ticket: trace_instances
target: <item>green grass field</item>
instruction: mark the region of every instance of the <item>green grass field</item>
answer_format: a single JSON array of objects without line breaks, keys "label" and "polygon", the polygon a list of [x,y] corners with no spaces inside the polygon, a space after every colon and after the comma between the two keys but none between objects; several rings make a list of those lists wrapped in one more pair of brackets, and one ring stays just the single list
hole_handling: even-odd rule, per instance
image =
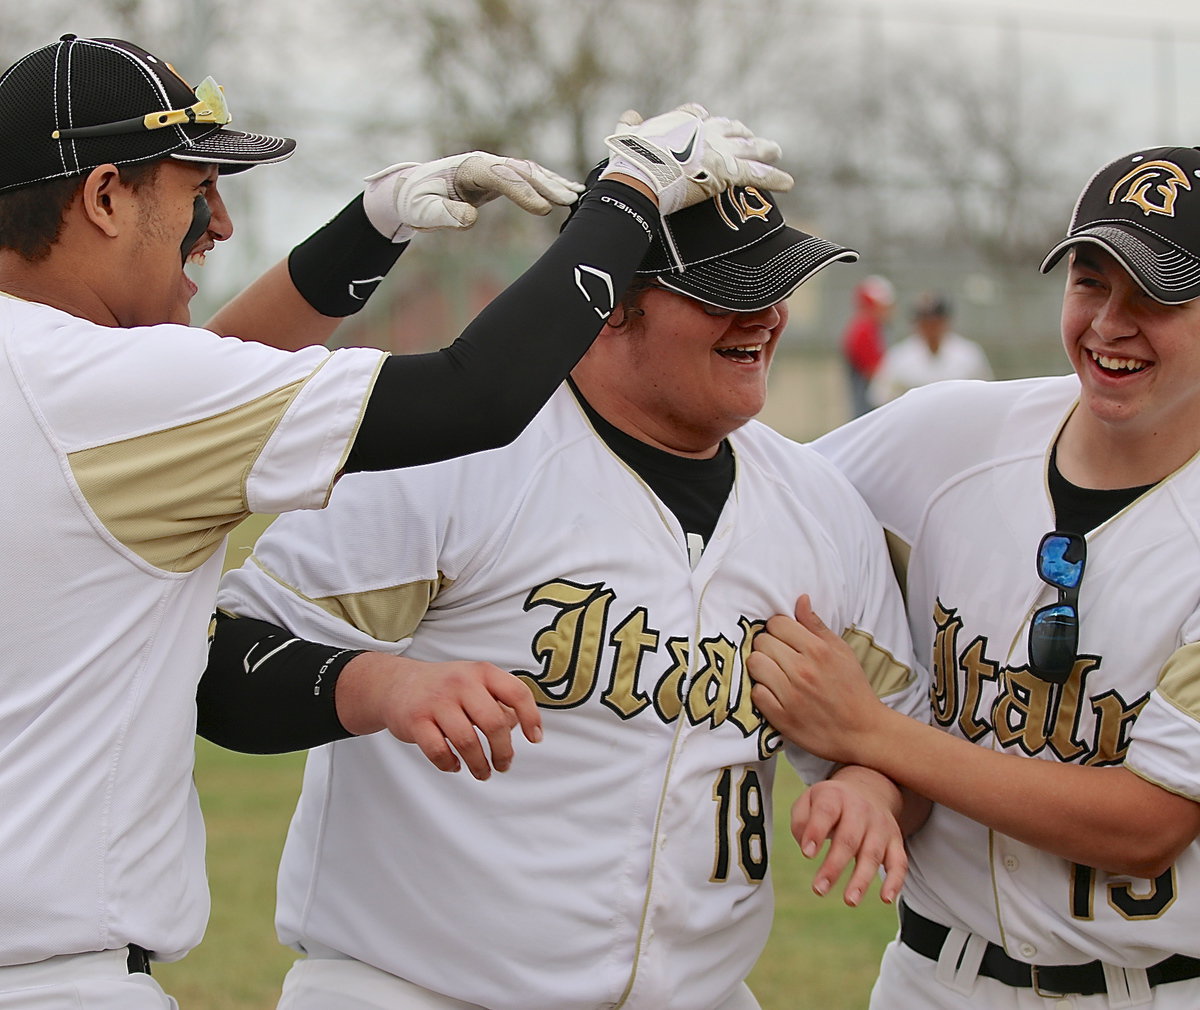
[{"label": "green grass field", "polygon": [[[237,755],[201,741],[198,745],[196,775],[208,828],[208,861],[214,908],[207,936],[201,946],[180,963],[154,966],[155,975],[180,1002],[182,1010],[269,1010],[274,1007],[280,982],[294,954],[278,945],[273,930],[275,868],[300,782],[303,755],[264,757]],[[812,895],[809,882],[815,865],[802,857],[787,828],[787,812],[801,785],[789,768],[782,765],[776,789],[777,818],[773,857],[778,912],[771,941],[749,981],[765,1010],[860,1010],[865,1006],[880,954],[894,931],[894,911],[880,902],[875,888],[858,910],[845,907],[838,892],[823,900]]]}]

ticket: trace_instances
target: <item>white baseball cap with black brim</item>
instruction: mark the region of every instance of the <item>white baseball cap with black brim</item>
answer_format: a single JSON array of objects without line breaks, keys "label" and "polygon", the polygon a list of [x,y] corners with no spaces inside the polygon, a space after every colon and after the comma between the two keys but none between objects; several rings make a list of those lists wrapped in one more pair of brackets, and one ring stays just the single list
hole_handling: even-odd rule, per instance
[{"label": "white baseball cap with black brim", "polygon": [[287,159],[295,150],[295,140],[228,129],[232,118],[222,89],[210,76],[193,89],[169,63],[126,41],[105,38],[91,39],[65,34],[60,40],[24,56],[0,76],[0,192],[42,181],[80,174],[103,164],[132,164],[166,158],[214,164],[225,174]]},{"label": "white baseball cap with black brim", "polygon": [[1163,304],[1181,304],[1200,297],[1200,149],[1187,147],[1155,147],[1124,156],[1101,168],[1088,182],[1076,203],[1066,237],[1048,253],[1041,265],[1041,273],[1047,273],[1070,248],[1083,244],[1093,244],[1111,253],[1149,295]]}]

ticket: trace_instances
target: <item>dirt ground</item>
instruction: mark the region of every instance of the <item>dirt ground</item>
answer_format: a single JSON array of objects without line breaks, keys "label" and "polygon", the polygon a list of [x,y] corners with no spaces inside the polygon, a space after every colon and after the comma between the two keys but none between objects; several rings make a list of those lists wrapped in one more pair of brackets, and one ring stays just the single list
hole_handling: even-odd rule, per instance
[{"label": "dirt ground", "polygon": [[758,418],[787,436],[802,441],[814,438],[849,419],[849,391],[841,360],[835,355],[794,354],[777,356],[771,368],[767,405]]}]

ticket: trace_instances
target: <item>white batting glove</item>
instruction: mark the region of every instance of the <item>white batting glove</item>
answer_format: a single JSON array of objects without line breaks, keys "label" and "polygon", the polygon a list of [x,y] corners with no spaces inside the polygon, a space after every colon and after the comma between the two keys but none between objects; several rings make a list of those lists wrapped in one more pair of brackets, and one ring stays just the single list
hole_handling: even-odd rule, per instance
[{"label": "white batting glove", "polygon": [[604,140],[613,155],[601,177],[623,173],[645,182],[658,197],[660,213],[666,215],[713,197],[733,185],[754,185],[772,191],[789,191],[795,183],[791,175],[774,166],[782,153],[777,143],[756,136],[739,121],[711,116],[702,105],[688,104],[644,121],[639,113],[629,109],[619,118],[615,131]]},{"label": "white batting glove", "polygon": [[399,163],[367,177],[363,203],[368,219],[379,232],[397,243],[409,240],[415,231],[469,228],[476,222],[480,206],[503,195],[528,212],[541,215],[549,213],[553,207],[573,204],[583,187],[531,161],[512,159],[476,151],[424,163]]}]

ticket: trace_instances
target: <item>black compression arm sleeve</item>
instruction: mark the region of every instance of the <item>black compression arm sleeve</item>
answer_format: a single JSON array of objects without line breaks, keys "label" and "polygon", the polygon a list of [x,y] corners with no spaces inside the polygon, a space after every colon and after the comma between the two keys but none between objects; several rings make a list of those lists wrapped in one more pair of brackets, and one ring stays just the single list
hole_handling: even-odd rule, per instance
[{"label": "black compression arm sleeve", "polygon": [[592,343],[647,251],[658,214],[653,202],[621,183],[604,181],[594,185],[549,250],[532,267],[484,309],[452,345],[432,354],[392,356],[383,365],[346,466],[347,471],[390,469],[433,462],[507,444],[522,431]]},{"label": "black compression arm sleeve", "polygon": [[344,666],[364,650],[350,650],[304,641],[276,625],[250,618],[237,618],[217,613],[208,664],[198,687],[198,735],[228,749],[249,753],[266,754],[302,750],[352,736],[339,722],[334,703],[334,686]]},{"label": "black compression arm sleeve", "polygon": [[394,243],[376,230],[367,218],[361,193],[329,222],[293,249],[287,261],[290,278],[299,293],[317,312],[330,317],[344,317],[358,312],[407,247],[408,243]]}]

